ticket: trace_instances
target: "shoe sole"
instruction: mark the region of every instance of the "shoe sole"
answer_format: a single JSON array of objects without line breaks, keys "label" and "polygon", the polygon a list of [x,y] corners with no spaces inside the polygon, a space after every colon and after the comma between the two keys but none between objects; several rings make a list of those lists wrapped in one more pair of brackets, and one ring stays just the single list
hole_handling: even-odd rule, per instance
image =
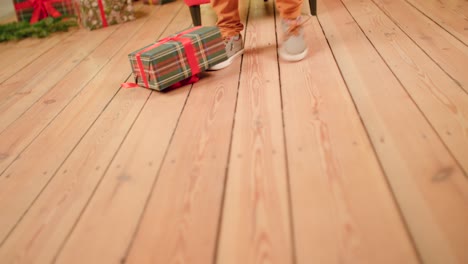
[{"label": "shoe sole", "polygon": [[227,67],[232,64],[233,61],[238,57],[243,54],[244,49],[242,49],[229,58],[227,60],[217,64],[208,69],[210,71],[215,71],[223,69]]},{"label": "shoe sole", "polygon": [[298,54],[294,54],[294,55],[289,54],[282,49],[279,50],[279,54],[280,58],[286,61],[293,62],[299,61],[303,59],[307,56],[308,52],[308,51],[307,47],[304,51]]}]

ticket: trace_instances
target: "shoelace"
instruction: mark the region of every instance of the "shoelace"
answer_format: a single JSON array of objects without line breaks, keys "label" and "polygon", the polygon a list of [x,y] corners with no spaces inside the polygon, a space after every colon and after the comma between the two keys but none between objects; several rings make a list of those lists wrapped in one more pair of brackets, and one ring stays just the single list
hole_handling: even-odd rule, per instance
[{"label": "shoelace", "polygon": [[238,39],[239,38],[238,34],[237,36],[223,37],[223,41],[226,43],[227,43],[232,39],[233,41],[236,37]]}]

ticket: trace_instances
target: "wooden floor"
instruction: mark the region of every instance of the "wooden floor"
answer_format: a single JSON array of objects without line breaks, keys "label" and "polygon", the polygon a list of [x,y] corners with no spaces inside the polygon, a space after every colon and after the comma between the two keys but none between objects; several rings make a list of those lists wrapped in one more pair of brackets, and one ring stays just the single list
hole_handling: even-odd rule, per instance
[{"label": "wooden floor", "polygon": [[[0,263],[161,263],[220,264],[269,263],[338,263],[431,263],[435,264],[468,263],[468,1],[461,0],[318,0],[318,16],[310,19],[305,27],[310,55],[300,63],[287,63],[277,59],[277,42],[281,43],[280,22],[272,1],[242,0],[240,9],[245,24],[245,55],[226,70],[205,73],[199,83],[163,93],[142,89],[121,89],[120,83],[132,80],[127,54],[158,39],[190,26],[189,11],[181,0],[160,6],[144,6],[137,2],[138,20],[90,32],[82,29],[54,35],[46,39],[32,39],[0,45]],[[203,6],[203,25],[214,24],[215,17],[209,6]]]}]

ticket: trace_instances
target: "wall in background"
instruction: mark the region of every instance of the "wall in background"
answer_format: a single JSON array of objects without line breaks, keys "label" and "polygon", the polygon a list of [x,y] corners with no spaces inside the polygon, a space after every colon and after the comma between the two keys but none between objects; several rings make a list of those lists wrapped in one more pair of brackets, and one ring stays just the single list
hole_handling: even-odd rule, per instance
[{"label": "wall in background", "polygon": [[12,17],[13,16],[14,16],[13,0],[0,0],[0,20]]}]

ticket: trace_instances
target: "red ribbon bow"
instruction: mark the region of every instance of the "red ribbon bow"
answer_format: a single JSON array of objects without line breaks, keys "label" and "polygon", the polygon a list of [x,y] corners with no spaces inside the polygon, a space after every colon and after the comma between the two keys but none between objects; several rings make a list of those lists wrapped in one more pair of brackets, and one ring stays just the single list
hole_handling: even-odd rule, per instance
[{"label": "red ribbon bow", "polygon": [[53,3],[58,3],[63,1],[61,0],[28,0],[23,2],[15,4],[15,9],[17,10],[21,10],[25,9],[32,8],[33,10],[32,16],[30,22],[32,24],[37,22],[41,19],[46,17],[51,16],[55,18],[61,16],[61,14],[58,10],[57,11],[53,5]]},{"label": "red ribbon bow", "polygon": [[[177,41],[182,43],[184,47],[185,54],[192,73],[192,77],[186,79],[171,86],[173,88],[177,88],[187,84],[195,83],[199,80],[196,75],[201,72],[200,68],[198,64],[198,60],[195,54],[195,49],[192,42],[191,38],[182,38],[181,36],[188,33],[200,28],[200,26],[184,31],[172,37],[165,38],[139,52],[135,55],[140,74],[146,88],[149,88],[149,84],[146,75],[144,71],[144,67],[141,58],[141,54],[145,52],[155,48],[167,42],[172,41]],[[125,83],[121,85],[126,88],[131,88],[138,87],[138,85],[134,83]]]},{"label": "red ribbon bow", "polygon": [[100,11],[100,15],[102,20],[102,26],[107,28],[108,24],[105,13],[104,7],[102,1],[103,0],[98,0],[98,6]]}]

